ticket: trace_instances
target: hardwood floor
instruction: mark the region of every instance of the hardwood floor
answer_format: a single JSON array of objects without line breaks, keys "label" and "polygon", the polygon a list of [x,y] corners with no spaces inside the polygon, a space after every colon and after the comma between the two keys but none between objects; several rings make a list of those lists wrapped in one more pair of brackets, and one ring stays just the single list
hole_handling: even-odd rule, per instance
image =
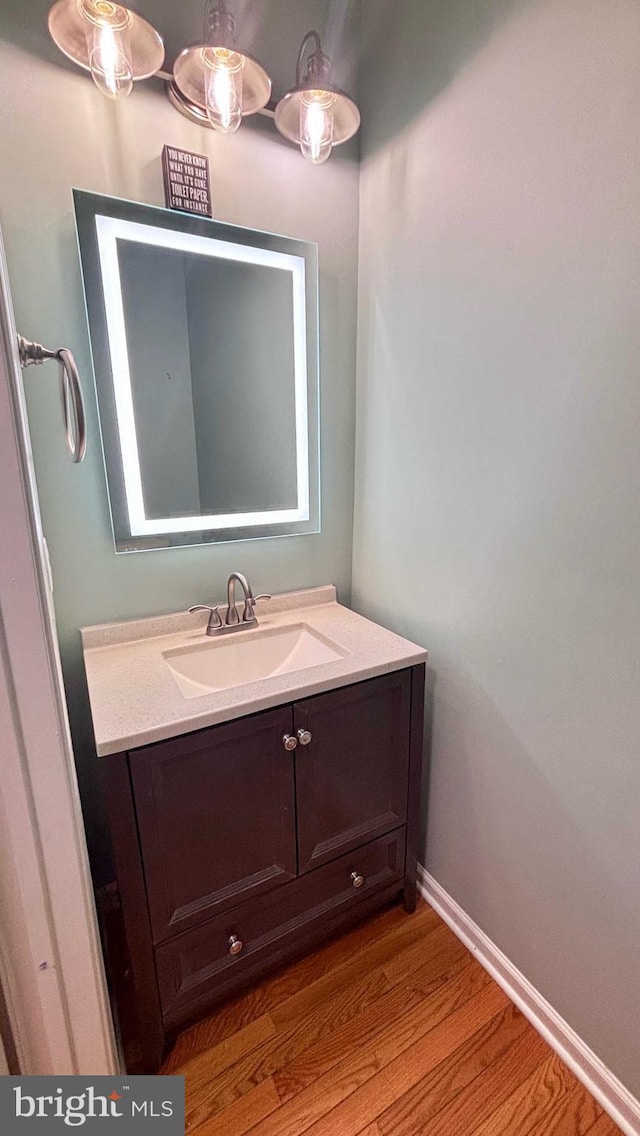
[{"label": "hardwood floor", "polygon": [[620,1136],[616,1126],[442,921],[425,903],[410,917],[396,905],[253,988],[180,1037],[162,1068],[164,1073],[180,1073],[186,1076],[187,1132],[199,1136],[333,1136]]}]

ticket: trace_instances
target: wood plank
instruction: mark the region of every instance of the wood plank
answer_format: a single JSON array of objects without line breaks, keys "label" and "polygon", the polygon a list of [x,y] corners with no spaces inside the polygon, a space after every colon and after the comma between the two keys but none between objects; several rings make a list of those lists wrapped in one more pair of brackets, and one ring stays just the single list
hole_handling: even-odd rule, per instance
[{"label": "wood plank", "polygon": [[352,1052],[361,1053],[381,1036],[388,1037],[391,1048],[398,1047],[398,1053],[410,1045],[414,1037],[420,1037],[442,1020],[464,1001],[487,983],[486,973],[470,960],[460,973],[451,977],[445,972],[433,990],[432,984],[423,994],[419,987],[409,986],[396,987],[341,1029],[308,1048],[296,1059],[274,1074],[274,1082],[283,1103],[291,1099],[343,1060],[344,1055]]},{"label": "wood plank", "polygon": [[176,1058],[181,1064],[198,1057],[238,1030],[297,994],[335,969],[351,963],[356,953],[361,954],[361,974],[367,966],[377,966],[376,953],[380,954],[380,962],[386,962],[394,953],[418,942],[442,921],[427,904],[420,904],[414,915],[409,915],[400,907],[396,905],[358,925],[340,937],[311,952],[298,962],[288,966],[263,982],[225,1004],[214,1014],[180,1036],[177,1043],[179,1054]]},{"label": "wood plank", "polygon": [[592,1098],[588,1098],[590,1106],[581,1114],[573,1094],[580,1087],[566,1065],[555,1053],[550,1053],[529,1078],[516,1088],[500,1107],[494,1110],[488,1118],[473,1130],[473,1136],[502,1136],[506,1132],[518,1136],[529,1136],[536,1130],[546,1133],[553,1131],[559,1118],[566,1117],[572,1125],[569,1131],[576,1136],[582,1136],[597,1117],[600,1111]]},{"label": "wood plank", "polygon": [[[201,1060],[194,1069],[194,1062],[187,1069],[188,1098],[186,1116],[187,1126],[203,1123],[206,1118],[225,1107],[266,1079],[316,1040],[334,1032],[383,994],[389,988],[382,968],[372,972],[366,972],[354,987],[339,991],[322,1005],[315,1008],[310,1016],[292,1024],[287,1030],[280,1032],[217,1075],[209,1061]],[[419,1001],[419,995],[414,995],[414,1001]]]},{"label": "wood plank", "polygon": [[[252,1136],[298,1136],[307,1129],[330,1136],[347,1136],[347,1132],[355,1136],[375,1113],[363,1114],[356,1100],[356,1110],[350,1114],[348,1128],[343,1125],[343,1113],[337,1109],[342,1102],[358,1096],[357,1089],[373,1078],[378,1079],[383,1108],[465,1041],[479,1025],[503,1009],[507,1001],[506,995],[492,982],[485,980],[480,990],[460,1003],[464,992],[458,989],[458,1008],[436,1024],[423,1018],[418,1026],[411,1015],[378,1034],[370,1044],[357,1050],[279,1109],[275,1115],[257,1126]],[[471,964],[462,972],[469,984],[468,989],[477,989],[479,966]],[[445,1000],[446,996],[439,990],[433,999]]]},{"label": "wood plank", "polygon": [[471,1084],[466,1091],[455,1096],[448,1105],[426,1123],[414,1128],[412,1134],[419,1132],[421,1136],[440,1136],[444,1131],[449,1136],[466,1136],[504,1102],[516,1086],[526,1080],[548,1054],[548,1046],[541,1036],[530,1027],[507,1050],[504,1054],[490,1064]]},{"label": "wood plank", "polygon": [[467,963],[472,957],[471,953],[453,933],[446,924],[442,925],[429,933],[427,941],[419,942],[400,951],[384,964],[385,973],[391,986],[405,981],[421,971],[433,960],[437,966],[439,957],[444,953],[451,961],[456,957],[464,957]]},{"label": "wood plank", "polygon": [[496,983],[490,982],[484,990],[424,1038],[408,1053],[401,1056],[354,1092],[327,1116],[323,1117],[308,1129],[307,1136],[356,1136],[363,1122],[374,1116],[378,1119],[393,1103],[442,1063],[450,1059],[478,1030],[486,1026],[509,1005],[506,995],[498,999]]},{"label": "wood plank", "polygon": [[[409,968],[402,982],[397,985],[406,986],[428,993],[440,983],[441,976],[447,974],[447,980],[475,961],[469,951],[454,937],[450,939],[445,937],[444,946],[432,954],[424,948],[422,952],[422,964],[416,956],[415,964]],[[390,979],[390,967],[386,964],[383,968],[386,977]],[[397,984],[393,981],[392,986]]]},{"label": "wood plank", "polygon": [[587,1136],[622,1136],[622,1132],[615,1124],[611,1118],[607,1114],[603,1112],[593,1125],[587,1131]]},{"label": "wood plank", "polygon": [[[412,945],[408,937],[408,928],[403,935],[397,934],[389,935],[370,946],[290,998],[283,1001],[271,1011],[276,1028],[281,1029],[309,1013],[336,990],[347,989],[354,984],[366,969],[373,966],[385,968],[391,959],[403,953],[405,941]],[[419,928],[417,945],[424,961],[438,953],[446,938],[441,926],[430,927],[427,923],[426,934]],[[411,927],[412,939],[416,928]]]},{"label": "wood plank", "polygon": [[272,1081],[265,1080],[250,1092],[241,1097],[226,1109],[206,1121],[203,1125],[187,1130],[191,1136],[242,1136],[258,1123],[278,1109],[279,1098]]},{"label": "wood plank", "polygon": [[[557,1102],[554,1108],[547,1113],[530,1131],[529,1136],[585,1136],[593,1131],[593,1126],[602,1114],[601,1107],[580,1083],[573,1078],[573,1086]],[[618,1136],[618,1130],[614,1127],[602,1130],[609,1136],[613,1133]]]},{"label": "wood plank", "polygon": [[[309,969],[306,959],[264,982],[266,997],[259,987],[231,1024],[240,999],[221,1010],[224,1023],[197,1027],[181,1037],[163,1070],[187,1075],[187,1132],[195,1136],[360,1136],[622,1136],[616,1126],[447,928],[422,904],[420,913],[408,918],[397,906],[378,914],[340,940],[316,951]],[[273,1008],[252,1017],[253,1009],[266,1004]]]},{"label": "wood plank", "polygon": [[[258,1046],[276,1033],[276,1028],[270,1016],[266,1013],[207,1050],[206,1055],[206,1068],[210,1077],[234,1064],[244,1055],[252,1051]],[[184,1057],[180,1045],[176,1045],[165,1061],[160,1071],[164,1076],[176,1073],[185,1074]]]},{"label": "wood plank", "polygon": [[526,1019],[512,1004],[508,1004],[503,1011],[480,1028],[450,1057],[413,1085],[409,1091],[399,1096],[377,1119],[382,1136],[398,1136],[416,1131],[430,1120],[481,1075],[486,1067],[505,1053],[532,1029]]},{"label": "wood plank", "polygon": [[[448,949],[437,953],[410,981],[389,994],[384,971],[380,969],[364,975],[355,985],[349,986],[315,1006],[308,1016],[278,1034],[216,1077],[209,1060],[188,1067],[189,1096],[186,1119],[191,1123],[202,1123],[205,1117],[221,1109],[265,1078],[272,1076],[320,1040],[332,1036],[370,1006],[385,1025],[401,1014],[409,1012],[437,988],[447,982],[470,962],[469,952],[452,950],[450,943]],[[431,939],[430,935],[425,941],[425,948]]]}]

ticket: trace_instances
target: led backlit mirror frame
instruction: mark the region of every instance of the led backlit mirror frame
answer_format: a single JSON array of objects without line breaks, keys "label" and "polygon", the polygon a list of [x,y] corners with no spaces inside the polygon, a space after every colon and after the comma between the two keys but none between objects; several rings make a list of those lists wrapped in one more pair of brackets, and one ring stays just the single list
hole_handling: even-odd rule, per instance
[{"label": "led backlit mirror frame", "polygon": [[[317,246],[309,242],[239,227],[192,215],[74,190],[75,212],[115,546],[117,553],[207,543],[312,533],[320,531],[318,352],[318,281]],[[146,514],[135,418],[118,245],[122,241],[211,257],[223,263],[227,261],[270,268],[290,275],[293,324],[296,501],[294,507],[226,513],[149,518]]]}]

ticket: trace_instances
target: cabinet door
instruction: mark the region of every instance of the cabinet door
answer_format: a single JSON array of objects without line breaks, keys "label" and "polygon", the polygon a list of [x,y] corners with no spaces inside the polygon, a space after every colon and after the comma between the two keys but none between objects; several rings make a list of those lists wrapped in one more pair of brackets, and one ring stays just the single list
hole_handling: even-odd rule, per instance
[{"label": "cabinet door", "polygon": [[293,755],[283,748],[282,736],[293,728],[290,706],[256,715],[132,752],[130,759],[132,779],[153,936],[156,943],[296,875],[295,809]]},{"label": "cabinet door", "polygon": [[296,753],[296,792],[298,827],[298,865],[302,873],[405,823],[407,812],[407,786],[409,751],[411,671],[400,671],[309,699],[294,705],[294,729],[311,733],[309,745],[299,744]]}]

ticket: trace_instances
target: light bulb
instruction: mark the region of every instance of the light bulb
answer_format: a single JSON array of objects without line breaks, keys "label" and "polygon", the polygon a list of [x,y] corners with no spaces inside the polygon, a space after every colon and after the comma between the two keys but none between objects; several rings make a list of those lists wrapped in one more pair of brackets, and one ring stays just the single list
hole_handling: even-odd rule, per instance
[{"label": "light bulb", "polygon": [[317,90],[308,90],[299,94],[300,110],[300,145],[303,156],[314,164],[321,164],[329,158],[333,143],[335,94],[329,91]]},{"label": "light bulb", "polygon": [[221,47],[215,48],[206,47],[203,52],[203,60],[205,64],[205,100],[207,116],[212,127],[218,131],[227,134],[235,132],[240,125],[242,119],[243,99],[243,77],[244,57],[239,53]]},{"label": "light bulb", "polygon": [[86,20],[86,31],[88,60],[93,80],[100,91],[109,98],[116,99],[128,96],[133,86],[133,70],[131,58],[129,13],[125,8],[106,0],[82,0],[82,10]]}]

